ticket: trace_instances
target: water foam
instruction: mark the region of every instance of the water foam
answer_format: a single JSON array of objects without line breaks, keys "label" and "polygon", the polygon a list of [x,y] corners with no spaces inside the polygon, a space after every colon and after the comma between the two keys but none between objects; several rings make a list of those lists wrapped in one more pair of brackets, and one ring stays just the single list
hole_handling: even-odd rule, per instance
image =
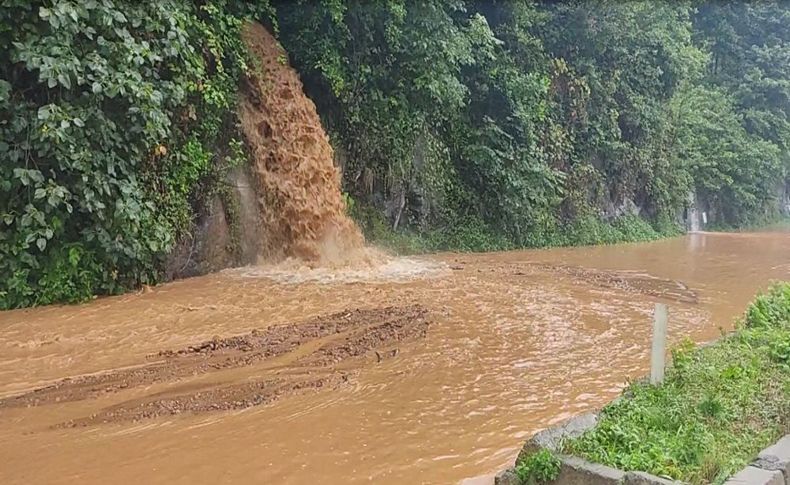
[{"label": "water foam", "polygon": [[243,278],[265,278],[279,283],[290,284],[310,283],[329,284],[364,282],[404,282],[425,278],[440,277],[449,273],[449,269],[445,263],[420,258],[400,257],[390,257],[383,259],[379,259],[371,264],[354,264],[337,267],[317,266],[312,266],[304,261],[292,258],[276,264],[264,264],[224,270],[224,273]]}]

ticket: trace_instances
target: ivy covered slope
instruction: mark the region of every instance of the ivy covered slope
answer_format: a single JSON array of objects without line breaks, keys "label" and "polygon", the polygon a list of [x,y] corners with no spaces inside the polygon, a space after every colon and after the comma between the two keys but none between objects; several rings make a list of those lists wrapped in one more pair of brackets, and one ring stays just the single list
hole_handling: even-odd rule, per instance
[{"label": "ivy covered slope", "polygon": [[118,0],[30,1],[8,0],[0,8],[0,136],[0,308],[81,300],[97,293],[113,293],[158,280],[162,259],[191,225],[196,208],[210,195],[224,166],[244,158],[234,126],[235,96],[238,75],[245,69],[245,55],[239,33],[246,10],[235,9],[227,0],[129,2]]},{"label": "ivy covered slope", "polygon": [[162,266],[176,243],[192,231],[198,214],[216,190],[226,168],[246,159],[234,118],[239,77],[249,64],[238,31],[247,17],[278,26],[277,34],[319,110],[337,153],[350,209],[368,235],[411,251],[451,248],[469,250],[650,239],[677,231],[691,194],[719,227],[755,224],[776,216],[786,196],[790,131],[790,5],[784,2],[665,2],[482,0],[270,0],[144,0],[7,0],[0,4],[0,215],[0,309],[83,299],[95,294],[110,294],[162,279]]},{"label": "ivy covered slope", "polygon": [[370,236],[392,238],[391,228],[421,233],[423,246],[480,249],[507,246],[592,243],[651,237],[674,230],[693,192],[716,225],[735,226],[776,217],[787,182],[790,99],[790,6],[782,2],[686,2],[620,2],[607,0],[559,2],[502,1],[304,0],[294,9],[291,2],[275,2],[283,42],[323,116],[344,169],[344,182],[356,215]]}]

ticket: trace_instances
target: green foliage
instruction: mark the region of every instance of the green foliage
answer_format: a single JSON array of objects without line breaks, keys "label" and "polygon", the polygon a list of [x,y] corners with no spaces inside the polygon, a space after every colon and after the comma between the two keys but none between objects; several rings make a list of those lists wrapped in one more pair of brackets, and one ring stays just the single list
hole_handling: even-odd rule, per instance
[{"label": "green foliage", "polygon": [[20,306],[42,305],[64,301],[84,301],[94,296],[94,282],[101,277],[103,270],[102,266],[94,259],[92,254],[87,252],[80,243],[66,245],[50,253],[49,259],[44,261],[45,272],[40,279],[40,286],[48,291],[36,292],[28,285],[29,277],[29,270],[18,270],[7,283],[7,289],[0,293],[0,298],[10,302],[16,302]]},{"label": "green foliage", "polygon": [[354,202],[350,213],[362,230],[369,242],[388,248],[399,254],[409,254],[448,250],[468,252],[500,251],[513,249],[517,247],[547,247],[610,244],[639,241],[649,241],[679,234],[680,230],[672,225],[659,231],[655,229],[643,219],[635,215],[624,216],[611,222],[605,222],[593,217],[588,217],[574,221],[569,227],[561,228],[555,225],[538,232],[531,233],[529,238],[518,245],[493,229],[479,218],[472,216],[458,219],[444,227],[433,228],[419,232],[409,231],[395,231],[381,213],[372,207]]},{"label": "green foliage", "polygon": [[[343,189],[358,205],[351,208],[372,238],[407,252],[444,249],[483,250],[647,240],[677,232],[692,191],[716,227],[743,226],[776,218],[782,193],[790,190],[790,8],[783,2],[657,2],[575,1],[375,0],[227,1],[9,0],[0,10],[0,95],[0,309],[53,301],[75,301],[156,281],[168,252],[193,226],[196,212],[215,194],[228,199],[219,183],[226,168],[244,161],[234,113],[238,79],[249,63],[239,34],[244,19],[252,17],[272,23],[290,58],[316,104],[344,169]],[[80,253],[80,272],[69,264],[72,248]]]},{"label": "green foliage", "polygon": [[790,35],[790,11],[784,2],[727,3],[711,2],[702,5],[695,20],[700,41],[704,42],[710,47],[712,58],[708,73],[712,82],[731,89],[743,115],[743,122],[748,131],[777,144],[786,149],[790,140],[790,81],[790,67],[787,62],[790,51],[787,40]]},{"label": "green foliage", "polygon": [[395,231],[381,213],[369,205],[362,205],[351,199],[352,203],[347,205],[350,214],[365,234],[366,240],[400,254],[412,254],[446,250],[469,252],[494,251],[512,248],[512,243],[505,238],[495,233],[478,218],[470,217],[464,220],[460,220],[454,225],[448,227],[436,228],[420,233],[399,231]]},{"label": "green foliage", "polygon": [[709,211],[722,223],[740,225],[768,217],[777,211],[776,184],[784,175],[779,148],[773,143],[750,133],[745,129],[731,97],[720,89],[703,86],[695,86],[682,91],[672,101],[673,117],[677,120],[675,124],[675,150],[695,183],[697,194],[706,204]]},{"label": "green foliage", "polygon": [[346,206],[351,216],[363,232],[367,241],[393,251],[398,254],[414,254],[426,252],[430,250],[424,238],[416,234],[394,231],[381,212],[371,206],[358,203],[353,197],[346,195]]},{"label": "green foliage", "polygon": [[583,174],[582,179],[574,179],[574,192],[578,192],[582,183],[588,186],[594,180],[602,186],[603,194],[587,193],[601,199],[599,204],[632,200],[654,218],[677,211],[683,204],[689,185],[676,160],[667,149],[670,139],[667,105],[683,83],[695,78],[703,67],[704,55],[691,41],[691,11],[687,4],[666,2],[597,2],[560,2],[547,5],[552,20],[541,28],[541,36],[550,52],[567,65],[563,79],[578,79],[584,89],[585,99],[570,113],[558,119],[558,123],[565,125],[574,143],[568,162],[574,165],[573,174]]},{"label": "green foliage", "polygon": [[696,349],[687,341],[673,351],[673,362],[661,387],[639,382],[630,385],[622,398],[604,408],[597,426],[580,437],[564,444],[564,451],[579,455],[593,461],[626,470],[639,470],[693,483],[722,483],[733,473],[749,463],[759,451],[790,430],[790,375],[787,362],[790,334],[790,283],[773,286],[765,295],[758,296],[747,311],[743,323],[735,333],[710,346]]},{"label": "green foliage", "polygon": [[635,215],[627,215],[616,219],[609,224],[592,217],[580,218],[573,222],[563,235],[565,239],[554,245],[584,245],[607,244],[635,241],[651,241],[670,234],[661,234],[655,231],[646,221]]},{"label": "green foliage", "polygon": [[[538,143],[545,111],[548,79],[545,73],[522,71],[497,37],[489,22],[492,12],[482,12],[459,1],[408,2],[392,0],[380,2],[304,2],[297,10],[284,5],[278,11],[283,34],[281,40],[297,65],[341,152],[346,156],[346,190],[361,202],[380,207],[382,198],[395,199],[404,193],[417,226],[448,226],[458,219],[477,218],[489,219],[493,230],[518,238],[530,225],[536,212],[547,212],[559,199],[560,174],[547,165]],[[507,22],[527,22],[533,9],[525,4],[508,4],[491,8],[518,10],[520,17],[508,16]]]},{"label": "green foliage", "polygon": [[[374,207],[406,233],[456,232],[469,221],[485,220],[486,230],[500,235],[511,246],[582,244],[653,238],[645,224],[633,233],[624,228],[602,222],[619,214],[614,208],[631,202],[641,209],[641,217],[662,234],[675,234],[690,192],[694,191],[715,225],[742,225],[774,216],[778,207],[777,188],[787,176],[786,150],[770,133],[783,133],[785,90],[790,74],[775,66],[786,52],[787,29],[773,19],[787,14],[786,6],[747,7],[706,4],[697,11],[688,3],[595,1],[591,2],[408,2],[397,0],[374,2],[324,0],[300,3],[300,9],[277,3],[284,47],[289,51],[321,113],[344,160],[346,190],[361,203]],[[756,64],[748,76],[737,64],[725,74],[716,64],[727,49],[742,49],[738,63]],[[471,230],[469,239],[449,234],[436,246],[487,247]],[[715,49],[708,39],[728,30],[727,22],[749,31],[741,36],[716,37]],[[769,39],[760,38],[760,28],[770,23]],[[401,199],[406,205],[402,212],[390,210]],[[773,129],[757,130],[757,117]],[[750,46],[755,50],[752,61],[744,51]],[[738,18],[743,8],[753,14]],[[718,18],[721,11],[736,13]]]},{"label": "green foliage", "polygon": [[773,286],[768,293],[758,296],[747,310],[743,324],[748,327],[753,328],[764,328],[774,326],[790,325],[790,285],[785,284]]},{"label": "green foliage", "polygon": [[770,343],[770,358],[775,362],[783,367],[786,371],[790,371],[790,335],[786,335],[782,340],[778,340]]},{"label": "green foliage", "polygon": [[515,471],[517,476],[522,484],[531,485],[543,483],[547,483],[557,478],[560,472],[561,466],[560,460],[550,451],[546,449],[542,449],[528,456],[520,462],[516,464]]},{"label": "green foliage", "polygon": [[216,152],[232,142],[236,80],[247,64],[239,33],[245,13],[223,0],[195,3],[183,1],[137,2],[78,0],[12,1],[0,6],[0,38],[6,47],[0,54],[0,212],[3,228],[0,232],[0,309],[57,301],[79,301],[98,293],[116,293],[130,287],[156,281],[162,258],[191,226],[195,207],[216,178]]},{"label": "green foliage", "polygon": [[467,252],[495,251],[512,249],[513,245],[507,238],[495,232],[479,218],[474,216],[470,216],[466,218],[457,220],[455,224],[428,232],[426,246],[432,250],[445,250],[449,249]]},{"label": "green foliage", "polygon": [[[732,225],[742,225],[755,222],[762,222],[775,216],[778,194],[787,186],[790,167],[790,60],[790,9],[785,2],[768,1],[764,2],[707,2],[701,6],[695,18],[695,29],[700,43],[710,48],[711,58],[707,72],[706,82],[723,90],[736,116],[736,122],[742,126],[745,136],[734,130],[727,138],[734,139],[736,151],[743,154],[734,166],[727,172],[733,181],[723,195],[729,198],[720,210],[724,212],[721,222]],[[734,205],[740,212],[726,214],[729,204]],[[726,126],[731,126],[734,121],[728,121]]]}]

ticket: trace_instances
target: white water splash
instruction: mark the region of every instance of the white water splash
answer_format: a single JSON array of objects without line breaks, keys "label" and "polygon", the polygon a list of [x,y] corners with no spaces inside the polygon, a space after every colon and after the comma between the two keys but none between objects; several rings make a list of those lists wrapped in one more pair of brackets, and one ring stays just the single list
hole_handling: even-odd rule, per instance
[{"label": "white water splash", "polygon": [[281,283],[291,284],[308,283],[330,284],[362,282],[405,282],[424,278],[439,277],[447,274],[450,270],[445,263],[417,258],[397,257],[363,265],[354,265],[342,267],[312,267],[300,261],[291,259],[275,265],[258,265],[224,270],[223,273],[243,278],[265,278]]}]

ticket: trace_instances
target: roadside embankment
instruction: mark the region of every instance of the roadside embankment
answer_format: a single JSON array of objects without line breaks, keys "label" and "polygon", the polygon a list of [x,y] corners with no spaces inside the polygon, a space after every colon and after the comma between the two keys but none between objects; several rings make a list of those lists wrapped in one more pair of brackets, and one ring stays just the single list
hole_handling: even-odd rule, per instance
[{"label": "roadside embankment", "polygon": [[781,485],[790,482],[790,333],[790,283],[776,284],[765,294],[758,296],[748,308],[736,331],[709,345],[697,348],[687,343],[672,351],[673,361],[663,385],[655,386],[641,381],[630,384],[622,396],[597,413],[580,416],[560,426],[538,433],[529,440],[517,458],[515,467],[498,474],[496,484],[549,483],[567,484],[584,483],[669,483],[667,479],[696,484],[711,483],[760,483]]}]

